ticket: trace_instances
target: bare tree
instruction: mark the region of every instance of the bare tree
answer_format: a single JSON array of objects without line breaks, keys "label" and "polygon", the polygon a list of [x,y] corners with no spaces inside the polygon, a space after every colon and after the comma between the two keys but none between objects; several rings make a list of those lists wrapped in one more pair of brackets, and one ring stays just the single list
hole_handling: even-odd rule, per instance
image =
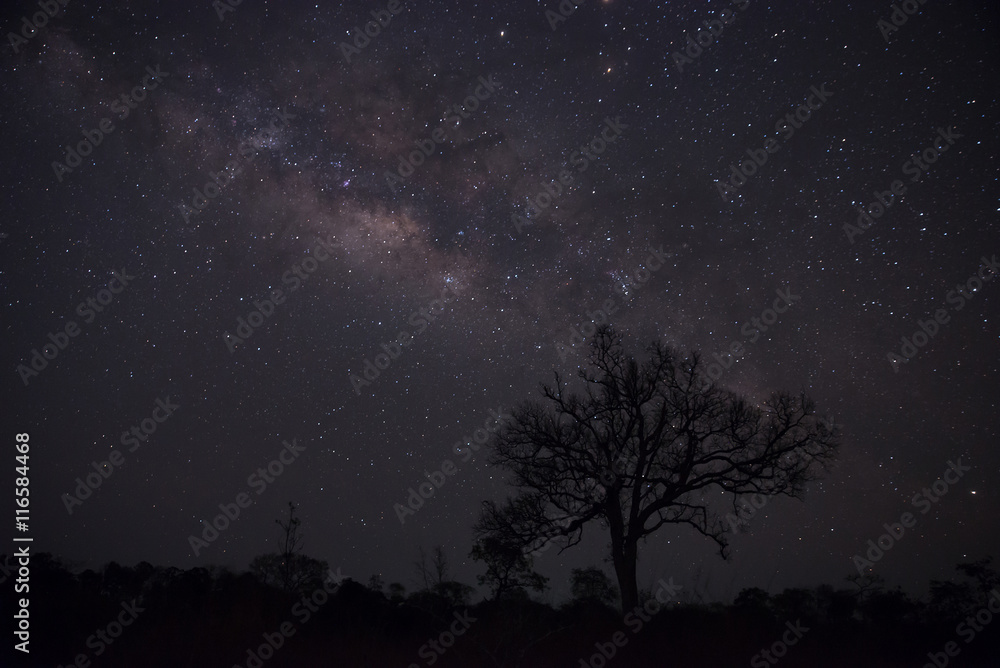
[{"label": "bare tree", "polygon": [[418,549],[418,559],[412,563],[419,583],[423,585],[423,590],[434,591],[440,589],[447,580],[450,567],[442,545],[437,545],[432,548],[429,565],[427,555],[422,545]]},{"label": "bare tree", "polygon": [[735,510],[738,500],[752,494],[801,498],[817,467],[826,468],[837,453],[837,427],[817,416],[812,400],[781,392],[756,405],[713,382],[697,352],[684,357],[658,341],[648,348],[649,359],[641,364],[624,354],[619,338],[609,327],[601,327],[593,338],[588,364],[578,372],[584,391],[571,393],[557,372],[554,386],[542,385],[543,401],[529,401],[516,409],[492,440],[491,463],[507,470],[519,494],[502,505],[486,501],[476,531],[529,545],[543,535],[561,534],[568,539],[560,551],[580,543],[584,526],[598,520],[610,533],[612,558],[625,611],[638,604],[636,565],[639,542],[666,524],[686,524],[715,541],[724,559],[727,555],[726,527],[714,499],[721,498],[713,490],[725,491]]},{"label": "bare tree", "polygon": [[955,568],[962,574],[976,582],[979,593],[985,597],[989,596],[990,592],[1000,584],[1000,577],[996,571],[991,566],[993,559],[990,555],[974,562],[960,563]]},{"label": "bare tree", "polygon": [[865,602],[872,597],[879,595],[885,592],[885,583],[884,578],[880,575],[872,573],[864,574],[857,574],[851,573],[845,579],[852,583],[856,589],[854,593],[859,602]]},{"label": "bare tree", "polygon": [[438,545],[433,548],[431,559],[431,565],[435,588],[440,588],[447,579],[449,565],[442,546]]},{"label": "bare tree", "polygon": [[281,519],[275,520],[282,530],[280,552],[259,555],[251,561],[250,570],[263,583],[278,587],[288,592],[302,592],[316,588],[321,583],[328,566],[325,561],[316,560],[302,553],[303,538],[299,533],[301,520],[295,516],[296,506],[289,501],[289,518],[285,523]]},{"label": "bare tree", "polygon": [[289,500],[289,518],[287,522],[282,522],[279,518],[275,521],[283,529],[283,534],[281,554],[282,560],[282,576],[283,587],[287,592],[295,589],[295,569],[296,555],[300,552],[304,538],[299,535],[301,520],[295,517],[296,508],[293,502]]},{"label": "bare tree", "polygon": [[417,582],[422,585],[423,590],[427,591],[431,589],[432,585],[432,569],[427,563],[427,559],[425,551],[421,544],[418,548],[418,559],[412,563],[417,577]]}]

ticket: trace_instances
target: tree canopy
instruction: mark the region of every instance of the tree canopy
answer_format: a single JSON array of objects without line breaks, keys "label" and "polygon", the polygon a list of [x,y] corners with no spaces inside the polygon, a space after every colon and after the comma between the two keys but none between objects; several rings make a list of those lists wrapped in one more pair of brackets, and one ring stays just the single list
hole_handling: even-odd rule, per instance
[{"label": "tree canopy", "polygon": [[725,558],[728,528],[722,518],[723,498],[735,509],[738,501],[748,495],[802,497],[807,484],[835,458],[838,445],[835,425],[817,415],[813,401],[804,394],[777,392],[757,404],[717,384],[708,375],[702,358],[694,352],[684,356],[661,342],[653,342],[647,350],[648,358],[641,362],[626,354],[614,330],[604,325],[594,335],[587,364],[579,370],[580,389],[573,390],[556,372],[554,385],[541,385],[542,401],[530,400],[515,408],[492,440],[491,463],[506,470],[517,494],[502,504],[487,501],[475,528],[479,536],[493,536],[503,544],[531,545],[541,537],[564,536],[563,550],[579,543],[585,527],[597,521],[610,533],[612,557],[625,610],[637,604],[636,565],[638,543],[667,524],[686,524],[714,541]]}]

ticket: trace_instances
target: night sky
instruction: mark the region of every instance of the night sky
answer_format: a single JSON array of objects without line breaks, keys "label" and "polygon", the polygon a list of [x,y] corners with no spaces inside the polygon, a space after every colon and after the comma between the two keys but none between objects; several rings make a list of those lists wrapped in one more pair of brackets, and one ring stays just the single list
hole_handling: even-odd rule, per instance
[{"label": "night sky", "polygon": [[[585,362],[585,344],[571,345],[572,329],[606,316],[636,355],[653,339],[720,358],[737,342],[745,351],[719,381],[757,402],[777,389],[808,392],[843,430],[841,458],[827,477],[810,485],[804,502],[772,498],[733,539],[730,562],[690,527],[668,525],[640,549],[639,586],[667,576],[726,601],[744,587],[843,585],[857,555],[958,460],[969,468],[872,570],[891,583],[922,594],[929,579],[949,579],[956,563],[997,553],[999,281],[979,281],[998,256],[997,11],[977,2],[928,0],[895,29],[890,2],[587,1],[563,18],[556,2],[243,2],[228,12],[208,2],[71,2],[28,39],[17,35],[38,3],[8,2],[3,11],[3,218],[0,227],[5,437],[30,432],[33,548],[94,569],[105,562],[246,568],[253,556],[278,550],[278,519],[291,500],[300,505],[306,552],[364,583],[373,572],[413,588],[417,548],[444,544],[456,579],[472,584],[483,567],[467,558],[481,502],[513,493],[481,450],[452,449],[512,406],[538,396],[538,385]],[[552,578],[551,601],[565,596],[572,567],[605,564],[607,534],[594,524],[578,548],[539,555],[537,569]],[[394,508],[447,459],[458,471],[403,524]],[[243,492],[253,503],[196,556],[189,538]],[[86,500],[67,501],[93,466],[114,456],[120,464]],[[702,49],[686,39],[723,12],[730,23]],[[388,23],[361,49],[353,38],[374,11]],[[908,360],[902,339],[922,330],[934,331]],[[63,342],[53,360],[33,353]],[[283,456],[280,476],[265,470]]]}]

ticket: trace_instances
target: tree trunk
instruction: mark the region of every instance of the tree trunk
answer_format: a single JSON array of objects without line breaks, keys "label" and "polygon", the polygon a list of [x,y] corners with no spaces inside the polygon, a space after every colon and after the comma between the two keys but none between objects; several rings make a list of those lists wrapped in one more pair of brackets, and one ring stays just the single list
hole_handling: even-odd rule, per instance
[{"label": "tree trunk", "polygon": [[612,555],[621,597],[622,614],[629,612],[638,605],[638,592],[636,574],[636,567],[637,547],[635,542],[618,540],[612,538]]}]

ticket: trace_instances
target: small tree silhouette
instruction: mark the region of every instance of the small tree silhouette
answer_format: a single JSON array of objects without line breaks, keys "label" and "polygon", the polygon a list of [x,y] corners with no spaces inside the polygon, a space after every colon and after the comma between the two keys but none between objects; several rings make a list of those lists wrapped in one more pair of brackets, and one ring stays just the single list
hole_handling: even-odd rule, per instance
[{"label": "small tree silhouette", "polygon": [[289,500],[289,520],[284,524],[279,518],[275,521],[282,529],[284,533],[281,555],[282,559],[281,575],[283,588],[288,591],[293,591],[295,577],[294,566],[295,558],[301,549],[303,538],[298,533],[302,521],[295,517],[296,506]]},{"label": "small tree silhouette", "polygon": [[432,587],[433,581],[432,568],[427,563],[427,557],[422,544],[418,548],[418,559],[412,563],[417,577],[418,584],[422,585],[424,591],[429,591]]},{"label": "small tree silhouette", "polygon": [[301,553],[304,538],[299,533],[301,520],[295,516],[296,506],[290,500],[289,505],[289,518],[286,523],[279,519],[275,521],[282,529],[281,552],[260,555],[254,558],[250,565],[251,572],[263,583],[292,593],[305,593],[320,586],[328,568],[327,562],[311,558]]},{"label": "small tree silhouette", "polygon": [[400,603],[404,601],[406,591],[405,586],[398,582],[391,582],[388,587],[390,600],[396,603]]},{"label": "small tree silhouette", "polygon": [[602,569],[592,566],[584,568],[573,568],[571,572],[571,594],[574,599],[580,601],[594,601],[613,606],[618,596],[617,589]]},{"label": "small tree silhouette", "polygon": [[770,603],[771,597],[766,591],[758,587],[743,588],[735,598],[733,604],[733,609],[743,612],[759,616],[770,613]]},{"label": "small tree silhouette", "polygon": [[470,555],[472,559],[483,562],[486,567],[486,572],[477,578],[478,583],[490,588],[492,601],[500,600],[504,595],[520,590],[529,589],[540,592],[546,589],[548,578],[533,571],[532,559],[518,542],[504,539],[495,535],[487,535],[481,532],[476,538]]},{"label": "small tree silhouette", "polygon": [[972,562],[965,562],[957,564],[956,569],[962,574],[971,580],[975,581],[980,595],[987,597],[993,589],[1000,585],[1000,576],[991,566],[993,560],[991,556],[987,556],[979,560]]}]

